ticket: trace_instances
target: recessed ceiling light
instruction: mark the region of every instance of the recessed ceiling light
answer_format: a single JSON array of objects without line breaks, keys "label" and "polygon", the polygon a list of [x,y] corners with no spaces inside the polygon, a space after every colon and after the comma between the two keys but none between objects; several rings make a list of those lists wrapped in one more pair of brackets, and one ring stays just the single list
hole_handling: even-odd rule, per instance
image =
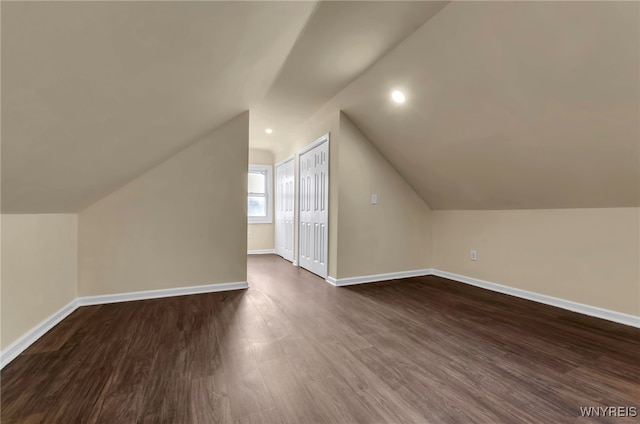
[{"label": "recessed ceiling light", "polygon": [[404,103],[405,101],[405,94],[400,91],[396,90],[392,92],[391,97],[394,102],[399,103]]},{"label": "recessed ceiling light", "polygon": [[272,134],[273,132],[274,131],[270,128],[266,128],[268,129],[265,129],[265,133],[268,134]]}]

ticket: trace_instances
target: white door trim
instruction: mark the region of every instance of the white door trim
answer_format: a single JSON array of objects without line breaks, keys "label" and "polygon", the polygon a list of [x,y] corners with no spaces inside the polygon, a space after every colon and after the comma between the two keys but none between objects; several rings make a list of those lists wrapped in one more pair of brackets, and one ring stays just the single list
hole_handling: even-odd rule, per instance
[{"label": "white door trim", "polygon": [[279,161],[274,164],[274,167],[277,167],[291,160],[294,160],[296,155],[294,154],[292,154]]},{"label": "white door trim", "polygon": [[326,141],[327,142],[329,142],[330,137],[330,133],[327,133],[322,136],[313,142],[306,146],[301,149],[297,154],[298,157],[308,152]]}]

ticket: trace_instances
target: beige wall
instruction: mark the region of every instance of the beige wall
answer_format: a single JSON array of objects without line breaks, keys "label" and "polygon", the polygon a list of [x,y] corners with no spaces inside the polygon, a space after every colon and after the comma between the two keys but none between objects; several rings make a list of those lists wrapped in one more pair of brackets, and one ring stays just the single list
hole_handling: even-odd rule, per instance
[{"label": "beige wall", "polygon": [[[609,208],[603,209],[507,210],[495,211],[433,211],[433,236],[434,268],[534,292],[629,314],[640,315],[640,208]],[[478,253],[477,261],[470,261],[470,252],[474,248]]]},{"label": "beige wall", "polygon": [[[426,268],[430,266],[431,247],[430,230],[430,209],[360,131],[354,125],[347,116],[329,104],[301,127],[286,149],[276,153],[276,161],[297,152],[326,133],[330,133],[329,255],[329,277],[343,278]],[[370,205],[370,196],[373,192],[379,195],[379,203],[375,206]],[[297,256],[297,227],[296,223],[296,252]]]},{"label": "beige wall", "polygon": [[2,249],[1,338],[0,345],[3,350],[32,328],[75,299],[77,282],[77,214],[22,214],[20,215],[2,215],[2,232],[1,239]]},{"label": "beige wall", "polygon": [[105,294],[219,283],[246,281],[247,222],[246,217],[246,203],[249,115],[246,111],[199,141],[81,212],[79,216],[79,273],[78,292],[80,296]]},{"label": "beige wall", "polygon": [[[338,278],[343,278],[428,268],[431,261],[430,209],[425,203],[360,131],[355,126],[346,115],[342,113],[340,121],[339,170],[339,214],[340,230],[338,237]],[[371,204],[371,194],[378,194],[378,202],[375,206]]]},{"label": "beige wall", "polygon": [[[272,211],[273,223],[248,224],[248,250],[266,250],[275,248],[275,209]],[[274,165],[274,157],[273,153],[267,150],[257,149],[249,149],[249,164]],[[273,179],[275,179],[275,169],[273,169],[272,182],[273,191],[275,188],[275,184]],[[272,208],[275,207],[275,204],[272,192]]]}]

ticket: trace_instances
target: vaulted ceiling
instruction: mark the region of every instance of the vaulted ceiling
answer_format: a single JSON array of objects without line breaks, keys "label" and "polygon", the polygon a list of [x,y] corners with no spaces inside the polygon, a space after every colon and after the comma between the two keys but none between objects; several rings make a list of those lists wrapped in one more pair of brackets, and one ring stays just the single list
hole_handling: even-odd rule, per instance
[{"label": "vaulted ceiling", "polygon": [[[448,3],[440,1],[381,1],[365,2],[332,1],[321,2],[291,51],[279,75],[265,98],[251,108],[251,147],[275,150],[280,149],[290,131],[308,118],[390,50],[443,8]],[[274,131],[272,135],[264,134],[267,127]]]},{"label": "vaulted ceiling", "polygon": [[[277,135],[301,118],[307,117],[389,50],[437,12],[445,2],[239,2],[11,2],[2,4],[2,211],[11,213],[79,211],[168,157],[245,109],[252,110],[252,136],[257,147],[273,148]],[[265,123],[276,129],[275,137],[262,139]]]},{"label": "vaulted ceiling", "polygon": [[309,2],[2,2],[2,207],[4,212],[73,212],[82,209],[178,151],[260,100],[265,96],[316,5]]},{"label": "vaulted ceiling", "polygon": [[[281,150],[295,129],[323,105],[344,110],[431,207],[438,209],[490,209],[639,206],[640,200],[640,22],[639,3],[627,2],[236,2],[2,2],[2,211],[8,213],[77,212],[186,146],[243,110],[251,109],[251,147]],[[406,91],[408,101],[400,106],[389,102],[389,91],[397,88]],[[263,134],[266,127],[275,129],[271,137]]]},{"label": "vaulted ceiling", "polygon": [[[433,209],[494,209],[622,207],[640,206],[640,2],[453,2],[384,57],[331,101],[349,116]],[[398,106],[389,101],[389,92],[397,88],[406,92],[407,102]]]}]

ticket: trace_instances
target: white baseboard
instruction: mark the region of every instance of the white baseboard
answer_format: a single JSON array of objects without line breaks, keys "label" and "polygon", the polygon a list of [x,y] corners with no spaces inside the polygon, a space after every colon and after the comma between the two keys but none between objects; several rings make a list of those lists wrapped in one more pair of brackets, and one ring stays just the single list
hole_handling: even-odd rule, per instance
[{"label": "white baseboard", "polygon": [[249,255],[268,254],[276,254],[275,249],[263,249],[261,250],[248,250],[247,254]]},{"label": "white baseboard", "polygon": [[248,282],[234,282],[230,283],[224,283],[165,289],[92,296],[78,297],[33,328],[26,333],[0,353],[0,370],[8,364],[20,354],[52,328],[79,307],[84,306],[114,303],[138,300],[161,298],[186,295],[246,289],[249,287]]},{"label": "white baseboard", "polygon": [[83,306],[105,304],[140,300],[161,298],[188,295],[245,289],[249,287],[248,282],[235,282],[231,283],[226,283],[203,285],[176,288],[122,293],[81,297],[78,298],[78,305]]},{"label": "white baseboard", "polygon": [[433,269],[433,275],[475,286],[497,292],[545,304],[591,316],[631,326],[640,328],[640,316],[636,316],[589,305],[579,303],[559,298],[511,287],[487,281],[444,271]]},{"label": "white baseboard", "polygon": [[78,306],[77,299],[75,299],[69,303],[28,331],[19,338],[0,353],[0,369],[4,368],[9,363],[52,328],[75,310]]},{"label": "white baseboard", "polygon": [[430,268],[418,270],[372,275],[337,279],[330,276],[325,279],[328,283],[338,287],[345,286],[421,276],[433,275],[497,292],[545,304],[552,306],[634,327],[640,328],[640,316],[636,316],[555,297],[503,285],[475,278]]},{"label": "white baseboard", "polygon": [[[468,284],[493,291],[518,297],[603,319],[634,327],[640,328],[640,316],[632,315],[562,299],[470,277],[435,269],[417,270],[337,279],[329,276],[326,281],[335,286],[344,286],[420,276],[433,275]],[[0,353],[0,370],[4,367],[52,328],[79,307],[83,306],[149,299],[195,294],[245,289],[249,287],[248,282],[235,282],[156,290],[81,297],[75,299],[27,332]]]},{"label": "white baseboard", "polygon": [[389,273],[345,278],[336,279],[330,276],[325,279],[328,283],[338,287],[358,284],[369,283],[391,280],[414,277],[421,276],[431,275],[432,269],[423,269]]}]

